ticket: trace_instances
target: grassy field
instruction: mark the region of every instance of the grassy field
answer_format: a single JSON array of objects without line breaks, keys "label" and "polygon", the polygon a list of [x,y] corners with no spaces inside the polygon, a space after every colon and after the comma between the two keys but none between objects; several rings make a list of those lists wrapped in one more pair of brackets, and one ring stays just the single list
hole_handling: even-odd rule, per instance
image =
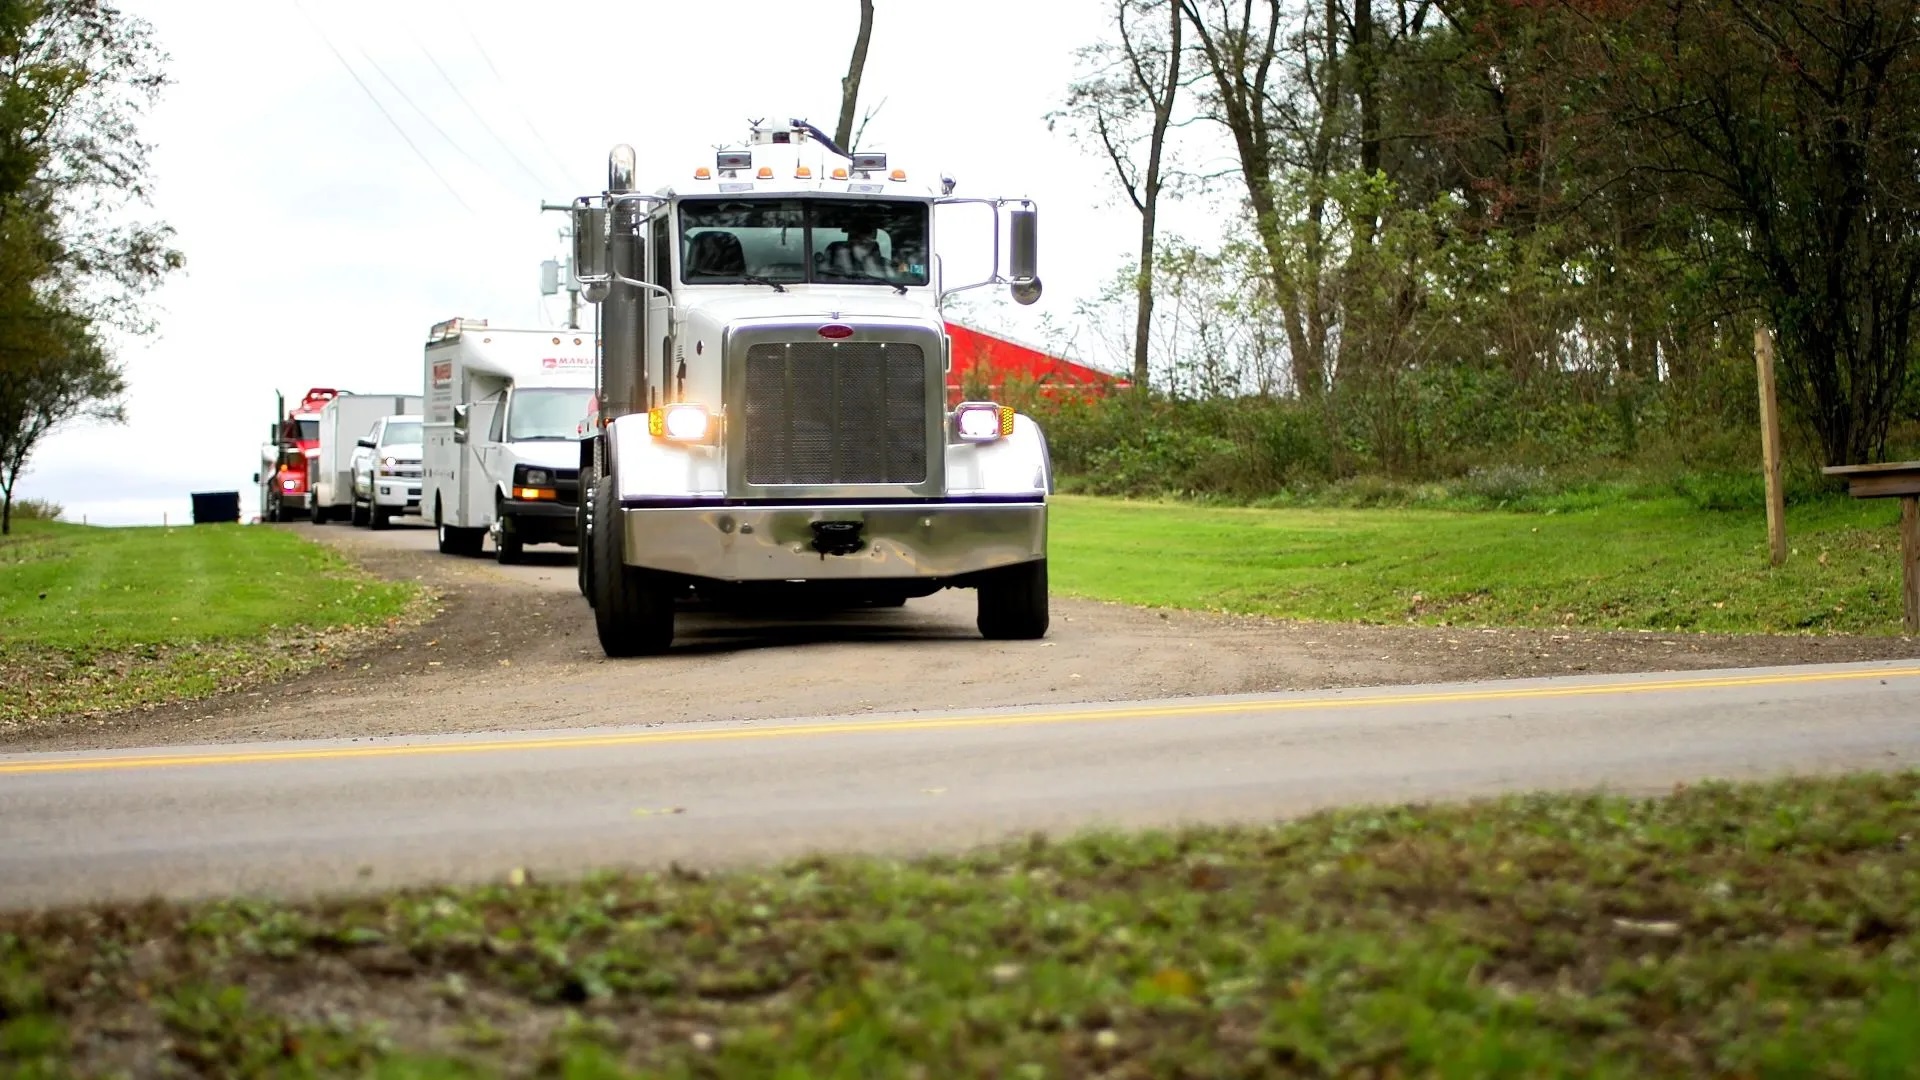
[{"label": "grassy field", "polygon": [[1653,801],[1594,796],[1530,796],[1449,808],[1357,809],[1270,827],[1087,836],[911,862],[826,858],[713,877],[681,872],[401,893],[304,905],[241,901],[0,916],[0,1053],[28,1077],[114,1069],[256,1074],[667,1076],[1652,1076],[1911,1077],[1920,1069],[1920,773],[1740,786],[1702,785]]},{"label": "grassy field", "polygon": [[285,532],[236,524],[162,528],[90,528],[50,522],[22,521],[13,535],[0,540],[0,728],[34,720],[194,697],[309,667],[358,633],[402,618],[419,591],[414,585],[378,581],[352,567],[336,553]]},{"label": "grassy field", "polygon": [[1731,632],[1896,634],[1901,631],[1898,511],[1893,500],[1826,499],[1793,506],[1787,520],[1793,554],[1781,568],[1769,566],[1763,514],[1705,511],[1679,497],[1636,500],[1571,498],[1542,512],[1220,508],[1062,496],[1057,498],[1050,523],[1051,579],[1057,593],[1141,605],[1193,608],[1311,620],[1468,625],[1562,626]]}]

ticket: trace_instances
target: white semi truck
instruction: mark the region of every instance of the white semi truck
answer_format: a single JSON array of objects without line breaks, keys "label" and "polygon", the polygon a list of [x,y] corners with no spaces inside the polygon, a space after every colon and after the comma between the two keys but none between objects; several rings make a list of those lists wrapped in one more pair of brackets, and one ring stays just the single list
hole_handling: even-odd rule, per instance
[{"label": "white semi truck", "polygon": [[353,461],[358,442],[373,426],[376,421],[385,416],[420,411],[421,396],[402,393],[364,394],[342,392],[326,402],[320,410],[317,431],[317,445],[311,456],[309,518],[315,525],[349,518],[353,510]]},{"label": "white semi truck", "polygon": [[[595,613],[599,639],[607,656],[654,654],[670,648],[679,600],[787,594],[829,603],[892,605],[951,586],[976,590],[978,631],[992,639],[1037,639],[1048,630],[1047,511],[1052,478],[1045,440],[1034,420],[992,400],[949,404],[944,390],[952,354],[941,302],[960,290],[1005,283],[1021,304],[1038,300],[1036,208],[1027,199],[954,197],[952,180],[872,153],[848,152],[804,120],[753,125],[747,145],[646,163],[673,181],[648,193],[635,187],[635,151],[621,144],[610,155],[607,190],[574,201],[574,261],[586,299],[600,305],[600,344],[594,367],[598,409],[580,446],[582,506],[579,582]],[[958,285],[944,280],[935,247],[935,210],[958,204],[991,228],[993,269],[986,279]],[[1001,274],[1003,230],[1010,250]]]},{"label": "white semi truck", "polygon": [[432,326],[425,347],[421,510],[435,524],[441,553],[478,556],[490,537],[499,562],[520,562],[526,543],[553,543],[573,547],[577,534],[579,440],[593,403],[595,341],[590,331],[493,327],[481,319],[453,318]]}]

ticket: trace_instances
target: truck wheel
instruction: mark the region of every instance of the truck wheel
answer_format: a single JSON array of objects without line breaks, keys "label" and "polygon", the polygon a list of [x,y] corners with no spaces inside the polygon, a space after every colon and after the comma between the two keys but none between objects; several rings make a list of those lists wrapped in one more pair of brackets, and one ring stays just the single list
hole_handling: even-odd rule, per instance
[{"label": "truck wheel", "polygon": [[352,527],[367,527],[370,523],[370,517],[369,508],[356,501],[352,503],[349,520]]},{"label": "truck wheel", "polygon": [[516,564],[524,562],[524,544],[511,518],[506,516],[498,516],[496,520],[499,526],[495,541],[495,549],[496,561],[501,564]]},{"label": "truck wheel", "polygon": [[977,586],[977,625],[983,637],[993,640],[1018,640],[1039,638],[1045,635],[1049,624],[1047,561],[1040,559],[995,571]]},{"label": "truck wheel", "polygon": [[607,657],[624,657],[659,654],[667,651],[674,633],[674,598],[660,575],[625,565],[622,555],[623,540],[614,503],[614,485],[611,477],[596,482],[593,494],[594,524],[590,550],[581,553],[594,561],[590,579],[597,634]]},{"label": "truck wheel", "polygon": [[369,507],[368,518],[368,523],[373,530],[384,530],[390,527],[392,511],[388,508],[377,505]]},{"label": "truck wheel", "polygon": [[[480,554],[486,530],[459,528],[444,524],[440,504],[436,502],[435,517],[438,550],[444,554],[467,556],[476,556]],[[376,513],[381,509],[376,506]]]},{"label": "truck wheel", "polygon": [[329,517],[328,508],[319,503],[317,495],[310,498],[309,511],[309,517],[311,524],[318,525],[326,524]]}]

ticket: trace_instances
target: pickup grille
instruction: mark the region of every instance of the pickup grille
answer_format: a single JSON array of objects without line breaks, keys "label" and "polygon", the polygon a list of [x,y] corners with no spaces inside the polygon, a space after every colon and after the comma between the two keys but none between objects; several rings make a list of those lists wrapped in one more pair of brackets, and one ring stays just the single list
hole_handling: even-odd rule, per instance
[{"label": "pickup grille", "polygon": [[926,480],[928,451],[925,355],[920,346],[902,343],[809,341],[750,345],[745,364],[744,477],[755,486],[917,484]]}]

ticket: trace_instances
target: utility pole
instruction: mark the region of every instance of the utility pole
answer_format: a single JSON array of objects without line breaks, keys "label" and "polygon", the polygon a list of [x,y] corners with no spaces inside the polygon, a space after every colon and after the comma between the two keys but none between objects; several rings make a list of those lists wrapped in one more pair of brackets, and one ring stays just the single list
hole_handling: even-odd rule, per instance
[{"label": "utility pole", "polygon": [[[569,295],[569,304],[567,324],[568,329],[580,329],[579,320],[580,286],[570,254],[565,261],[566,272],[565,287]],[[566,244],[565,250],[572,251],[572,234],[571,217],[569,216],[567,225],[560,230],[559,235]],[[540,208],[543,212],[569,212],[574,208],[569,204],[554,204],[543,202]],[[554,260],[549,260],[549,264],[556,264]]]}]

